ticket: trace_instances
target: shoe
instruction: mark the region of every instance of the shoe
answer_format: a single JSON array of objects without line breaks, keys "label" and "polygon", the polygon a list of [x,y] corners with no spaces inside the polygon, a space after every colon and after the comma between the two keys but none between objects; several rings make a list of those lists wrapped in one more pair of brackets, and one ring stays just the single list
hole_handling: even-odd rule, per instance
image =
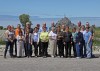
[{"label": "shoe", "polygon": [[80,59],[82,57],[77,57],[75,58]]},{"label": "shoe", "polygon": [[6,56],[4,56],[4,59],[6,59]]},{"label": "shoe", "polygon": [[53,54],[51,57],[54,58]]},{"label": "shoe", "polygon": [[37,58],[37,56],[34,57]]},{"label": "shoe", "polygon": [[46,58],[46,56],[43,56],[43,58]]},{"label": "shoe", "polygon": [[63,58],[63,56],[60,57]]},{"label": "shoe", "polygon": [[86,57],[86,59],[91,59],[91,57]]}]

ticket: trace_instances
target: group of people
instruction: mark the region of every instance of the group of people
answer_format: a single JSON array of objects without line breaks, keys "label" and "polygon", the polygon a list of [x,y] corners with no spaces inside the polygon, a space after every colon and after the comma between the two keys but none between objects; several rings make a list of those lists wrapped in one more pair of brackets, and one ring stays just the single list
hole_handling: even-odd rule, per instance
[{"label": "group of people", "polygon": [[[15,55],[15,56],[19,58],[24,57],[32,57],[33,51],[35,52],[34,53],[35,57],[39,57],[38,56],[45,58],[49,56],[47,55],[49,55],[54,58],[55,57],[62,57],[69,58],[67,57],[71,58],[72,56],[78,58],[92,58],[92,49],[94,32],[90,28],[89,22],[86,22],[86,26],[81,24],[81,22],[78,22],[78,26],[76,27],[74,27],[70,29],[69,26],[65,25],[62,22],[62,25],[57,26],[56,27],[54,23],[55,22],[51,23],[51,27],[49,29],[46,25],[46,23],[43,23],[43,24],[41,27],[40,24],[37,24],[36,27],[35,26],[33,30],[31,27],[31,26],[30,22],[27,22],[25,27],[23,30],[20,25],[21,24],[18,24],[16,29],[15,30],[13,26],[8,25],[7,30],[5,33],[6,37],[6,47],[4,53],[4,58],[6,58],[7,51],[9,46],[10,46],[9,52],[11,57],[14,57],[14,53]],[[48,46],[50,50],[50,53],[48,53]],[[72,55],[71,51],[73,47],[73,53]],[[33,48],[34,46],[34,50],[33,50],[32,46]]]}]

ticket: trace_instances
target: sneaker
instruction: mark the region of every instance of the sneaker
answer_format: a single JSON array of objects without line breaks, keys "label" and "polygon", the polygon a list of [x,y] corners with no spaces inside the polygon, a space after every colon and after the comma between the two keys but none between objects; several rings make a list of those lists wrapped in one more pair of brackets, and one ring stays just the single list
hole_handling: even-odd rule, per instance
[{"label": "sneaker", "polygon": [[46,56],[43,56],[43,58],[46,58]]},{"label": "sneaker", "polygon": [[50,56],[53,58],[54,58],[54,56]]},{"label": "sneaker", "polygon": [[78,59],[80,59],[80,57],[75,57]]},{"label": "sneaker", "polygon": [[63,58],[63,56],[60,57]]}]

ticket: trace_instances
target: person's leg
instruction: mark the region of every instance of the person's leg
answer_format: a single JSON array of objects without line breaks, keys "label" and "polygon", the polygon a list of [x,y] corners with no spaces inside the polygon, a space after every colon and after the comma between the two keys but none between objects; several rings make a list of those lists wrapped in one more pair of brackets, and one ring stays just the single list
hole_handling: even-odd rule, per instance
[{"label": "person's leg", "polygon": [[53,43],[54,47],[53,45],[54,49],[53,52],[54,58],[56,56],[57,46],[57,42],[55,41],[53,41],[54,45]]},{"label": "person's leg", "polygon": [[84,53],[84,57],[86,57],[86,50],[85,41],[84,39],[83,45]]},{"label": "person's leg", "polygon": [[75,58],[76,56],[76,46],[74,41],[72,45],[73,47],[73,54]]},{"label": "person's leg", "polygon": [[53,44],[52,40],[49,40],[49,44],[50,50],[50,54],[53,58],[53,51],[54,47],[53,49]]},{"label": "person's leg", "polygon": [[25,57],[27,57],[27,43],[24,43],[24,47],[25,53]]},{"label": "person's leg", "polygon": [[58,55],[61,56],[61,48],[60,50],[61,46],[59,39],[57,42],[58,48]]},{"label": "person's leg", "polygon": [[15,48],[15,56],[17,56],[17,39],[14,40]]},{"label": "person's leg", "polygon": [[45,42],[45,56],[47,56],[48,52],[47,53],[48,46],[48,42]]},{"label": "person's leg", "polygon": [[32,46],[29,42],[30,48],[30,56],[32,56],[33,51],[32,50]]},{"label": "person's leg", "polygon": [[81,44],[79,45],[80,49],[80,56],[83,57],[84,57],[83,54],[83,45]]},{"label": "person's leg", "polygon": [[71,56],[71,43],[69,41],[68,46],[68,52],[70,58]]},{"label": "person's leg", "polygon": [[19,53],[20,45],[21,44],[17,43],[17,57],[19,57]]},{"label": "person's leg", "polygon": [[13,42],[10,42],[10,56],[13,57]]},{"label": "person's leg", "polygon": [[36,57],[38,54],[38,49],[37,42],[34,42],[34,53]]},{"label": "person's leg", "polygon": [[87,58],[91,58],[91,42],[89,43],[87,43],[87,48],[86,46],[87,54]]},{"label": "person's leg", "polygon": [[39,56],[42,56],[42,52],[43,54],[42,49],[41,42],[40,40],[38,45],[39,47]]},{"label": "person's leg", "polygon": [[68,55],[68,43],[66,43],[65,46],[65,56],[67,59]]},{"label": "person's leg", "polygon": [[80,57],[80,48],[78,43],[76,43],[76,49],[77,57]]},{"label": "person's leg", "polygon": [[41,42],[42,52],[42,56],[44,56],[44,48],[45,50],[44,46],[44,42]]},{"label": "person's leg", "polygon": [[10,45],[8,41],[6,41],[6,45],[4,53],[4,58],[6,58],[7,51],[9,46]]}]

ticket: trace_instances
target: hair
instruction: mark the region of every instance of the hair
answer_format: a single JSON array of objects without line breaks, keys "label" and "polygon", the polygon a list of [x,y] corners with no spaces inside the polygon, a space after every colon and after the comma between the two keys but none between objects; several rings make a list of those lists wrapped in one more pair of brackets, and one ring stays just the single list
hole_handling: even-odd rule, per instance
[{"label": "hair", "polygon": [[91,27],[86,27],[86,29],[89,29]]},{"label": "hair", "polygon": [[65,27],[69,29],[69,26],[67,26]]},{"label": "hair", "polygon": [[8,24],[7,29],[12,27],[9,25]]}]

